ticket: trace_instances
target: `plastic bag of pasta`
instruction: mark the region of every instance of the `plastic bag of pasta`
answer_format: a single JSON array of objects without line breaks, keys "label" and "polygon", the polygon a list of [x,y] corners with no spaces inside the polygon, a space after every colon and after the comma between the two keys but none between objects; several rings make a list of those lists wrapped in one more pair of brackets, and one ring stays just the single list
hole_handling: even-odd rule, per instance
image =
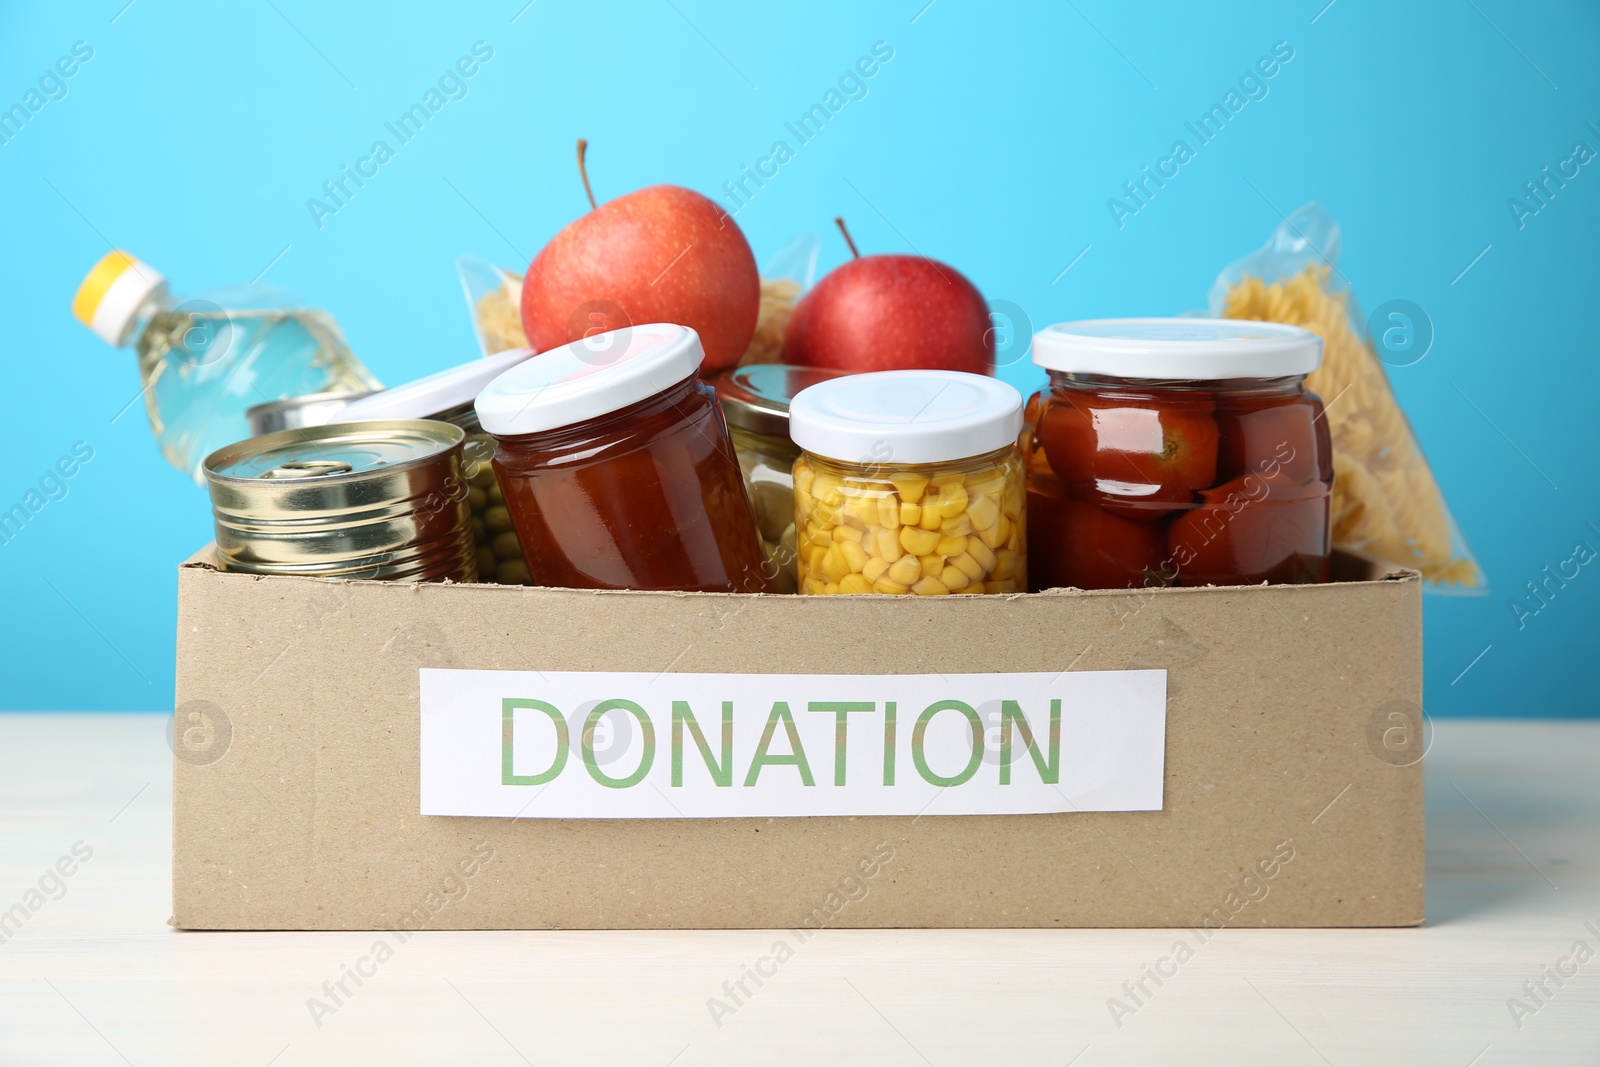
[{"label": "plastic bag of pasta", "polygon": [[1347,280],[1336,269],[1341,244],[1338,223],[1314,202],[1293,213],[1273,234],[1265,246],[1222,271],[1210,293],[1210,312],[1221,317],[1286,323],[1313,331],[1324,340],[1324,361],[1306,383],[1324,401],[1333,445],[1332,548],[1419,570],[1434,591],[1483,592],[1484,577],[1456,527],[1427,462],[1396,399]]},{"label": "plastic bag of pasta", "polygon": [[522,275],[502,268],[477,255],[463,254],[457,258],[457,270],[472,317],[482,354],[487,356],[511,349],[526,347],[527,342],[521,319]]},{"label": "plastic bag of pasta", "polygon": [[[779,363],[782,345],[795,303],[814,281],[819,242],[814,234],[795,238],[771,257],[761,270],[758,325],[741,363]],[[457,261],[457,268],[483,356],[527,345],[521,317],[521,293],[523,276],[473,254],[462,254]]]}]

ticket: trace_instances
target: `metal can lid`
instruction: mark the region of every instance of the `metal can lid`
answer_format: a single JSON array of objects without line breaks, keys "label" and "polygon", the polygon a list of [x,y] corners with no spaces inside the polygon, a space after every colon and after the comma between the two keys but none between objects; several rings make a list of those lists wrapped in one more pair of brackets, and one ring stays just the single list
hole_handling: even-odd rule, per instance
[{"label": "metal can lid", "polygon": [[320,425],[334,421],[341,411],[354,401],[373,394],[370,390],[349,392],[320,392],[287,397],[255,405],[246,410],[246,417],[254,437],[284,429],[312,425]]},{"label": "metal can lid", "polygon": [[841,376],[844,372],[835,369],[779,364],[751,364],[730,369],[710,379],[728,424],[759,434],[788,439],[790,402],[801,390],[822,381]]},{"label": "metal can lid", "polygon": [[265,481],[291,482],[303,485],[322,480],[428,462],[464,441],[464,431],[452,424],[428,420],[373,420],[285,430],[225,446],[207,457],[203,466],[208,480],[214,484],[259,483]]}]

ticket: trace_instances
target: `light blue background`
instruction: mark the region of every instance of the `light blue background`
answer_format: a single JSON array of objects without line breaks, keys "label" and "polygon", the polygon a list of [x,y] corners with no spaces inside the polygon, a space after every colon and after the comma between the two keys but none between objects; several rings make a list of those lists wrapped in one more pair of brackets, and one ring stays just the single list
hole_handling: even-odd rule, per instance
[{"label": "light blue background", "polygon": [[[921,252],[958,266],[990,298],[1023,306],[1036,324],[1088,316],[1168,314],[1202,306],[1217,270],[1259,245],[1295,206],[1320,200],[1345,227],[1343,270],[1366,308],[1405,298],[1427,310],[1438,334],[1431,354],[1391,378],[1493,587],[1492,595],[1426,602],[1426,706],[1431,715],[1595,715],[1600,566],[1586,567],[1520,630],[1508,601],[1584,538],[1600,549],[1595,390],[1595,239],[1600,213],[1600,164],[1590,164],[1519,231],[1505,202],[1580,139],[1599,149],[1598,11],[1586,2],[1309,0],[1245,3],[985,3],[956,0],[760,5],[684,0],[387,5],[254,0],[229,5],[110,0],[90,4],[6,5],[0,16],[0,106],[11,106],[80,39],[95,56],[0,152],[6,388],[0,428],[0,511],[17,502],[77,440],[95,456],[0,554],[1,705],[14,709],[171,708],[177,563],[210,538],[206,493],[159,460],[139,405],[113,420],[139,389],[132,355],[109,349],[70,318],[69,300],[85,271],[114,244],[150,261],[182,292],[247,282],[283,252],[266,276],[334,312],[361,358],[393,384],[476,354],[453,260],[468,250],[517,268],[586,206],[572,160],[575,137],[590,138],[590,175],[602,200],[654,182],[675,182],[712,194],[760,156],[878,40],[895,56],[738,216],[760,260],[805,231],[821,235],[825,270],[846,256],[829,220],[843,213],[865,251]],[[1120,231],[1105,204],[1279,40],[1296,55],[1245,110]],[[321,230],[305,204],[480,39],[495,57]],[[1026,391],[1040,378],[1026,363],[1005,374]]]}]

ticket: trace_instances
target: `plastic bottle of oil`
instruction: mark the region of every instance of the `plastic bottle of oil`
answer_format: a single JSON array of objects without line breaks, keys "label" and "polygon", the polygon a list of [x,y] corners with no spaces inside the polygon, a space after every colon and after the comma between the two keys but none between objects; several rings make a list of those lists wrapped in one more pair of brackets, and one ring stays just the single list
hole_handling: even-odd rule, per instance
[{"label": "plastic bottle of oil", "polygon": [[312,393],[364,392],[382,387],[349,349],[336,322],[325,312],[307,307],[297,296],[276,286],[256,284],[184,297],[172,296],[161,273],[122,251],[113,251],[98,262],[84,280],[73,301],[73,315],[111,345],[135,347],[143,387],[128,404],[142,396],[160,450],[169,463],[204,484],[203,459],[216,449],[251,436],[246,409],[271,401]]}]

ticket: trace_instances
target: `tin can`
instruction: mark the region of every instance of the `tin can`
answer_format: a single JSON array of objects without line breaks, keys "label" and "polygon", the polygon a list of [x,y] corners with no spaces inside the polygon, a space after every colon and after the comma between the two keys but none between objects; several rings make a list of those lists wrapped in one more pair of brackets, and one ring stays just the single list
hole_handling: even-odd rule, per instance
[{"label": "tin can", "polygon": [[247,408],[246,414],[252,438],[288,429],[332,423],[344,408],[354,401],[373,394],[372,390],[349,392],[322,392],[283,398]]},{"label": "tin can", "polygon": [[208,456],[204,463],[214,514],[220,569],[260,574],[408,581],[477,581],[476,557],[463,466],[464,431],[454,425],[430,420],[375,420],[287,430],[232,444]]}]

